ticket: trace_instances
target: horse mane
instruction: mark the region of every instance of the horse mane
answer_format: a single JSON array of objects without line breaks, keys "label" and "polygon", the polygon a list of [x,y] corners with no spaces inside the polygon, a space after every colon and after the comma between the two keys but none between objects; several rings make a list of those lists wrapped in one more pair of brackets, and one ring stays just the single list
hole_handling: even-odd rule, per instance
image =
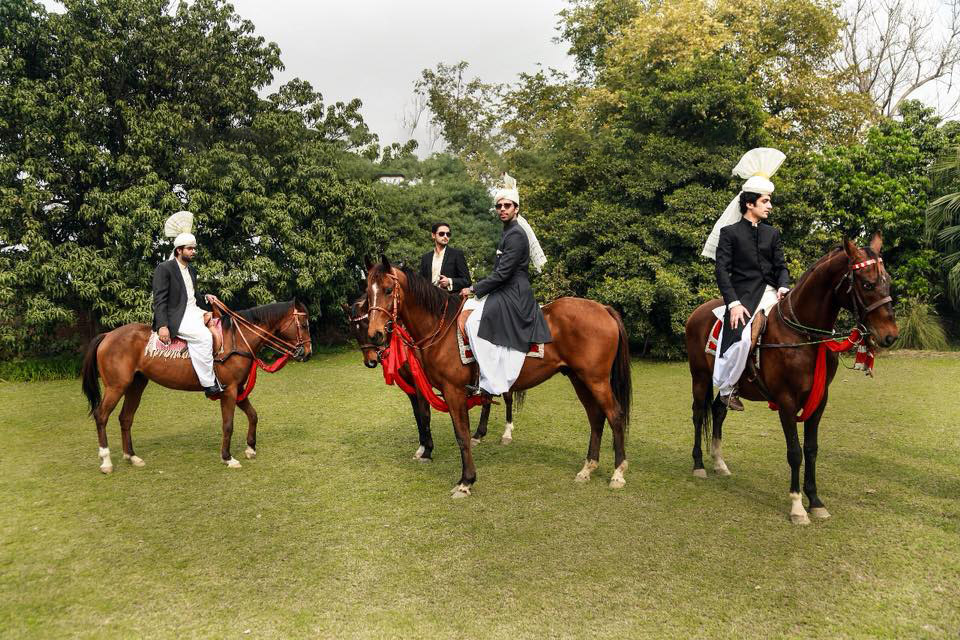
[{"label": "horse mane", "polygon": [[[251,323],[267,325],[271,324],[283,317],[294,303],[294,300],[283,302],[277,302],[258,306],[238,311],[237,314]],[[231,316],[223,315],[221,321],[224,330],[229,329],[233,324]]]},{"label": "horse mane", "polygon": [[[435,286],[428,280],[424,278],[408,266],[395,267],[403,272],[407,281],[407,288],[405,292],[414,302],[433,315],[439,317],[443,316],[446,310],[446,318],[454,317],[459,307],[459,294],[455,292],[447,292]],[[378,276],[384,274],[387,270],[385,265],[380,264],[373,266],[373,274]]]},{"label": "horse mane", "polygon": [[810,277],[824,265],[828,263],[835,258],[838,253],[844,251],[843,246],[836,246],[814,263],[811,267],[807,269],[799,279],[794,287],[795,288],[799,288]]}]

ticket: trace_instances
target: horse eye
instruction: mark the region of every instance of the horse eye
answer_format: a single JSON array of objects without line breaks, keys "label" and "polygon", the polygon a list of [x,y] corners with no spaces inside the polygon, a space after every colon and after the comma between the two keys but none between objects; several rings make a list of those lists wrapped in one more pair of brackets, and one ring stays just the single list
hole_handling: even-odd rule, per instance
[{"label": "horse eye", "polygon": [[393,288],[391,287],[385,289],[385,293],[388,295],[392,294],[393,290]]},{"label": "horse eye", "polygon": [[874,284],[869,282],[865,282],[863,285],[865,290],[873,290],[875,286]]}]

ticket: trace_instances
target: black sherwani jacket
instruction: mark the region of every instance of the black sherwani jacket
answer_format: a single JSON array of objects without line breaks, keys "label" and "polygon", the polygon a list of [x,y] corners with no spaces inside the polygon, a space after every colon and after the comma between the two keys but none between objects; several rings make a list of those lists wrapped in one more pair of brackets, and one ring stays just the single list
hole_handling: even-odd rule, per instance
[{"label": "black sherwani jacket", "polygon": [[[441,266],[440,274],[452,279],[452,292],[458,292],[462,289],[470,286],[472,282],[470,273],[463,252],[448,245],[444,251],[444,255]],[[432,281],[432,265],[434,249],[421,256],[419,274],[429,281]]]},{"label": "black sherwani jacket", "polygon": [[[755,226],[744,217],[739,222],[721,229],[716,254],[716,277],[725,305],[740,300],[752,317],[757,308],[767,284],[776,289],[789,286],[790,277],[784,259],[781,237],[779,231],[763,221]],[[740,339],[743,325],[735,329],[730,327],[730,308],[725,313],[723,335],[719,354],[724,353],[729,346]]]},{"label": "black sherwani jacket", "polygon": [[[175,338],[185,312],[187,301],[187,294],[185,285],[176,259],[170,259],[160,264],[155,270],[153,278],[153,330],[157,331],[161,326],[167,326],[170,333],[171,339]],[[192,265],[187,266],[193,285],[197,306],[204,310],[210,310],[203,296],[198,292],[196,271]]]},{"label": "black sherwani jacket", "polygon": [[530,344],[552,342],[552,337],[542,312],[534,297],[529,280],[529,244],[526,234],[514,219],[505,225],[499,245],[493,273],[473,286],[476,296],[487,296],[480,321],[479,336],[494,344],[527,352]]}]

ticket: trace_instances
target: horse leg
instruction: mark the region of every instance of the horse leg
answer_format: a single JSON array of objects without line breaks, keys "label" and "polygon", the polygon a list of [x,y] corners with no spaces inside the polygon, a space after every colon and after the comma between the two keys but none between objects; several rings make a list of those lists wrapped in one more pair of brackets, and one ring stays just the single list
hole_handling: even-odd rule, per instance
[{"label": "horse leg", "polygon": [[575,476],[575,482],[588,482],[591,478],[591,473],[599,467],[599,453],[605,418],[603,411],[595,399],[593,394],[587,386],[576,374],[571,372],[569,378],[586,412],[591,429],[587,455],[586,459],[582,468]]},{"label": "horse leg", "polygon": [[707,474],[703,462],[703,454],[702,450],[703,432],[712,421],[712,412],[710,398],[712,391],[712,381],[708,378],[704,380],[694,377],[693,384],[693,394],[692,417],[694,428],[694,443],[692,453],[694,463],[693,476],[700,478],[706,478]]},{"label": "horse leg", "polygon": [[472,438],[471,444],[475,446],[480,444],[486,435],[491,408],[491,404],[483,404],[481,411],[481,416],[476,430]]},{"label": "horse leg", "polygon": [[471,441],[469,425],[469,416],[466,397],[461,389],[455,389],[449,384],[444,390],[444,397],[447,401],[457,441],[460,448],[462,464],[462,472],[460,480],[451,492],[452,498],[463,498],[471,495],[471,487],[475,483],[477,475],[471,451]]},{"label": "horse leg", "polygon": [[506,418],[505,429],[501,439],[501,444],[506,445],[512,443],[513,418],[512,414],[513,396],[511,392],[503,393],[504,404],[505,402]]},{"label": "horse leg", "polygon": [[221,401],[222,423],[222,432],[221,461],[230,468],[241,468],[240,462],[233,458],[230,451],[230,446],[232,437],[234,417],[236,405],[236,396],[237,392],[236,387],[228,387],[222,394]]},{"label": "horse leg", "polygon": [[431,416],[431,408],[427,400],[420,394],[413,394],[408,396],[412,406],[417,425],[419,441],[419,447],[414,456],[414,460],[421,462],[432,462],[432,451],[434,447],[430,428]]},{"label": "horse leg", "polygon": [[145,467],[145,462],[135,454],[132,443],[131,430],[135,413],[141,400],[142,394],[148,382],[147,378],[142,374],[137,373],[134,377],[133,381],[124,394],[124,400],[119,417],[121,428],[123,455],[124,459],[135,467]]},{"label": "horse leg", "polygon": [[94,414],[99,444],[98,454],[100,461],[100,471],[105,474],[113,472],[113,466],[108,445],[106,429],[109,417],[124,392],[123,388],[108,386],[104,390],[103,396]]},{"label": "horse leg", "polygon": [[804,491],[809,501],[810,514],[817,518],[824,519],[829,518],[830,514],[817,494],[815,469],[818,449],[818,433],[819,423],[826,406],[826,394],[825,392],[822,404],[804,424],[804,439],[803,444],[804,466]]},{"label": "horse leg", "polygon": [[256,439],[258,420],[258,415],[247,397],[243,401],[237,402],[237,406],[244,412],[248,420],[248,427],[246,441],[247,445],[244,453],[247,459],[253,459],[257,456],[256,447]]},{"label": "horse leg", "polygon": [[[731,475],[722,457],[722,426],[728,413],[728,408],[718,394],[714,399],[709,409],[712,417],[712,432],[709,449],[709,453],[714,459],[714,469],[720,475]],[[698,477],[707,477],[704,471],[704,475]]]},{"label": "horse leg", "polygon": [[609,488],[616,489],[624,487],[626,483],[625,476],[628,466],[625,451],[625,439],[624,418],[615,398],[608,378],[590,385],[591,390],[611,426],[613,435],[614,459],[615,469],[609,484]]},{"label": "horse leg", "polygon": [[787,448],[787,459],[791,469],[790,497],[791,501],[790,519],[793,524],[806,525],[810,522],[806,511],[803,506],[800,490],[799,473],[803,457],[798,435],[796,420],[796,410],[791,403],[779,402],[780,406],[779,412]]}]

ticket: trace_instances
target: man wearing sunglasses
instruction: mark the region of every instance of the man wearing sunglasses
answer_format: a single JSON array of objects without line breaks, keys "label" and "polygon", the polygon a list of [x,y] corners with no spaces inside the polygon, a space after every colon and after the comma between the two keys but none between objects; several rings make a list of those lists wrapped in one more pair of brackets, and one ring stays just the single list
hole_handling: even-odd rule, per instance
[{"label": "man wearing sunglasses", "polygon": [[424,254],[421,259],[419,272],[421,276],[429,280],[435,285],[447,291],[457,291],[471,285],[471,276],[463,252],[453,247],[448,246],[451,239],[450,225],[445,222],[435,222],[432,227],[432,237],[434,244],[434,249]]},{"label": "man wearing sunglasses", "polygon": [[[534,252],[543,255],[532,229],[519,218],[519,196],[515,180],[504,174],[504,186],[496,191],[494,198],[496,212],[504,227],[498,248],[493,273],[470,287],[461,289],[461,296],[477,295],[478,300],[468,302],[464,307],[474,309],[465,324],[471,347],[479,368],[478,385],[468,385],[468,393],[496,395],[509,391],[519,374],[531,344],[552,342],[552,336],[530,285],[529,268]],[[543,265],[538,260],[535,267]]]}]

